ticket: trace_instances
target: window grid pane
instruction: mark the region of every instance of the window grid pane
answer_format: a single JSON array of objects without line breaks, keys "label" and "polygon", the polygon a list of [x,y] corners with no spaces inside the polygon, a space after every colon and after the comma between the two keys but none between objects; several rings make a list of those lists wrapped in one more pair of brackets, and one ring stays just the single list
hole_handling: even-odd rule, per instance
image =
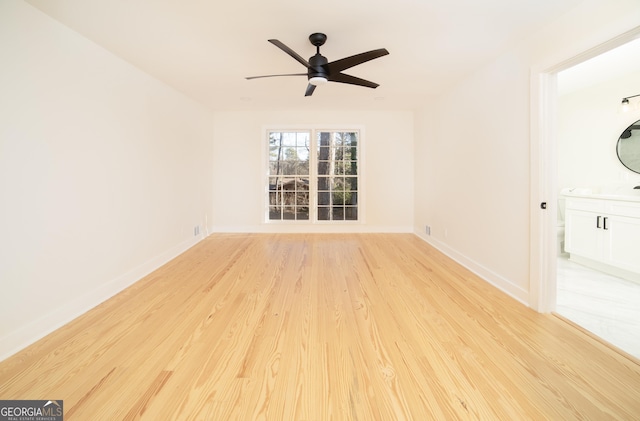
[{"label": "window grid pane", "polygon": [[[318,220],[357,220],[357,156],[357,133],[351,132],[320,132],[317,137],[318,145],[318,181],[317,185],[318,191],[317,197],[318,201]],[[343,177],[347,175],[351,177]]]},{"label": "window grid pane", "polygon": [[269,166],[268,171],[269,185],[268,189],[269,199],[269,209],[268,216],[269,220],[286,220],[309,219],[309,170],[310,148],[310,132],[269,132]]}]

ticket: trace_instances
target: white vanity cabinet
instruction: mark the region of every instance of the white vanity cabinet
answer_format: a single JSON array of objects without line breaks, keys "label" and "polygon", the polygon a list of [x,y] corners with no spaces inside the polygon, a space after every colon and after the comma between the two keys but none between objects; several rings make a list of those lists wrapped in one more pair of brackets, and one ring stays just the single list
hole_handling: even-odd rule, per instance
[{"label": "white vanity cabinet", "polygon": [[565,250],[570,253],[571,259],[607,272],[633,280],[640,281],[640,201],[628,200],[621,200],[592,196],[594,197],[566,197],[565,204]]}]

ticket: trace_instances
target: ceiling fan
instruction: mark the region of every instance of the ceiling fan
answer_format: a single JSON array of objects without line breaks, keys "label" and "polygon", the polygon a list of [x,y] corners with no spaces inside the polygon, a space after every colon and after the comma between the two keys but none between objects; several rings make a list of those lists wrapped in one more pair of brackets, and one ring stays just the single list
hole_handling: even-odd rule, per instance
[{"label": "ceiling fan", "polygon": [[278,40],[274,39],[267,40],[275,45],[307,68],[307,73],[301,73],[270,75],[247,77],[248,80],[259,78],[287,76],[307,76],[309,82],[304,96],[311,96],[317,85],[323,84],[329,81],[374,88],[379,87],[376,83],[342,73],[342,71],[363,63],[390,54],[386,49],[378,49],[337,60],[332,62],[328,62],[327,58],[320,54],[320,47],[327,41],[327,36],[322,33],[314,33],[309,36],[310,43],[318,48],[315,55],[306,60],[290,48]]}]

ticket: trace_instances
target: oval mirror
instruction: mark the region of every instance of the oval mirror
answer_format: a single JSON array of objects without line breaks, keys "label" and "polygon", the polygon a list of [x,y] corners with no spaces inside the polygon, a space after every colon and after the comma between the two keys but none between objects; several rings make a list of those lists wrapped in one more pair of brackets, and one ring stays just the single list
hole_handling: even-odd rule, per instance
[{"label": "oval mirror", "polygon": [[620,161],[626,168],[637,173],[640,173],[640,120],[638,120],[625,129],[618,139],[617,146],[617,154]]}]

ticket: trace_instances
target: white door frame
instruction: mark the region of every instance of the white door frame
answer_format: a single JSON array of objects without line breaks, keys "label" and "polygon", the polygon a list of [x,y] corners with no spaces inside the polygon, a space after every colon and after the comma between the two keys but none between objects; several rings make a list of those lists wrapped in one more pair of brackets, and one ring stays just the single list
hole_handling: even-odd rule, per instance
[{"label": "white door frame", "polygon": [[[565,60],[549,65],[532,68],[530,86],[530,156],[531,160],[530,181],[530,307],[545,314],[556,310],[556,257],[557,253],[556,240],[557,205],[558,201],[557,190],[556,104],[557,94],[557,73],[640,37],[640,25],[611,39]],[[541,203],[546,203],[546,209],[541,209]]]}]

